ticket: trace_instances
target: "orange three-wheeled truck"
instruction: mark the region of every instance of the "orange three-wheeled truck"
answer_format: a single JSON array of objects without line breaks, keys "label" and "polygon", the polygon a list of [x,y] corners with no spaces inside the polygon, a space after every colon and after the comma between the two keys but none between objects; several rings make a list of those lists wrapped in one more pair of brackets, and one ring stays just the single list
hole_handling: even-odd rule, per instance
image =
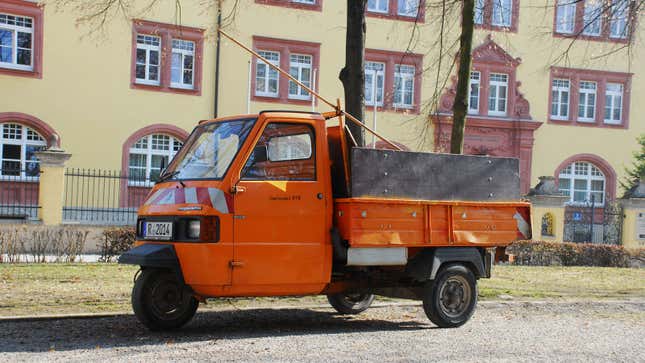
[{"label": "orange three-wheeled truck", "polygon": [[[530,238],[530,204],[519,201],[519,176],[517,159],[381,150],[354,147],[338,112],[325,114],[267,110],[257,115],[245,115],[200,122],[162,176],[139,211],[136,247],[121,256],[118,262],[142,266],[132,293],[133,309],[141,323],[153,330],[179,328],[194,316],[199,302],[212,297],[308,295],[326,294],[331,305],[342,314],[356,314],[368,308],[376,295],[422,300],[427,317],[440,327],[462,326],[472,315],[477,301],[477,279],[490,277],[492,260],[504,256],[503,248],[515,240]],[[328,127],[325,119],[337,116],[339,123]]]}]

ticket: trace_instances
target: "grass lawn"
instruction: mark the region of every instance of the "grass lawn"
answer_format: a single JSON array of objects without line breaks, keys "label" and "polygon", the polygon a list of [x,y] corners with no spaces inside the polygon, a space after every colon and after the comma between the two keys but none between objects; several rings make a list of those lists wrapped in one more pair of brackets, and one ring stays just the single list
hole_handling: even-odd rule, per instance
[{"label": "grass lawn", "polygon": [[[130,298],[133,277],[138,267],[113,264],[0,264],[0,316],[131,311]],[[509,295],[517,299],[604,299],[645,298],[645,269],[592,268],[588,267],[539,267],[495,266],[493,270],[493,278],[480,280],[480,297],[485,300],[498,299],[500,295]],[[233,303],[237,306],[258,306],[327,303],[324,297],[300,297],[278,298],[219,300],[210,301],[207,306],[214,307]]]}]

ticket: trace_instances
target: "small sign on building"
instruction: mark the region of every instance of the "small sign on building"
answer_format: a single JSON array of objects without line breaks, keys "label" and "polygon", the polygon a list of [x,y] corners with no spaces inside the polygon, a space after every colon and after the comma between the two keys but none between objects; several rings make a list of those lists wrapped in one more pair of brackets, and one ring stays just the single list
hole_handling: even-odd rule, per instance
[{"label": "small sign on building", "polygon": [[636,215],[636,238],[639,240],[645,240],[645,212],[638,212]]},{"label": "small sign on building", "polygon": [[581,221],[582,219],[582,213],[580,212],[573,212],[572,217],[573,221]]}]

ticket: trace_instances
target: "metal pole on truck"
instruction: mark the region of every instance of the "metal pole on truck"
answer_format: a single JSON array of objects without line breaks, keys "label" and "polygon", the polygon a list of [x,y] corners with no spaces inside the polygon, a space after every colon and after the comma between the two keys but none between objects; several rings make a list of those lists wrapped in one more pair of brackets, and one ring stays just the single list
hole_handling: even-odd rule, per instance
[{"label": "metal pole on truck", "polygon": [[403,151],[400,147],[390,141],[367,126],[356,117],[343,110],[339,107],[323,97],[309,87],[308,87],[287,72],[276,66],[256,52],[243,44],[219,28],[218,32],[223,35],[234,43],[264,62],[269,66],[277,71],[304,89],[335,110],[338,114],[342,114],[349,120],[355,124],[363,128],[389,145],[396,150]]},{"label": "metal pole on truck", "polygon": [[[376,69],[372,78],[372,94],[373,116],[373,124],[372,126],[373,130],[376,130],[377,122],[377,109],[378,105],[377,88],[377,82],[379,73]],[[372,148],[376,149],[376,139],[374,134],[372,134]]]},{"label": "metal pole on truck", "polygon": [[[316,81],[317,69],[313,69],[312,80],[312,87],[315,91],[316,87]],[[315,99],[312,94],[311,100],[311,104],[312,112],[315,112]]]},{"label": "metal pole on truck", "polygon": [[252,78],[252,58],[248,63],[248,71],[247,100],[247,114],[250,114],[251,104],[251,96],[252,88],[251,90]]}]

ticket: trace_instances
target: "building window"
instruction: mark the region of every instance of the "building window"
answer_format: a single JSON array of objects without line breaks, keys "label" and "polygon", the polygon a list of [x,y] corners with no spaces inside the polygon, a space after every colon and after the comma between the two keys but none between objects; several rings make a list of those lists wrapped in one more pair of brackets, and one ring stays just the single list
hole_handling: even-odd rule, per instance
[{"label": "building window", "polygon": [[0,136],[0,158],[1,162],[0,179],[2,176],[23,177],[35,177],[39,176],[39,162],[36,157],[35,152],[42,150],[46,147],[46,143],[43,137],[31,128],[15,123],[2,123],[0,126],[2,132]]},{"label": "building window", "polygon": [[37,2],[21,1],[0,1],[0,73],[14,75],[40,78],[42,66],[42,41],[43,37],[42,26],[43,11]]},{"label": "building window", "polygon": [[558,0],[556,12],[556,31],[559,33],[563,33],[570,34],[574,32],[575,22],[576,4],[579,2],[575,0]]},{"label": "building window", "polygon": [[569,80],[559,79],[555,79],[552,81],[551,102],[551,119],[567,120],[569,115],[569,106],[570,84]]},{"label": "building window", "polygon": [[367,6],[367,10],[371,12],[374,12],[383,13],[387,14],[389,9],[388,10],[389,4],[389,0],[368,0]]},{"label": "building window", "polygon": [[413,108],[414,104],[414,89],[415,67],[407,65],[400,65],[395,65],[394,82],[394,97],[393,104],[395,108]]},{"label": "building window", "polygon": [[472,71],[470,76],[469,99],[468,113],[473,114],[479,114],[479,105],[480,83],[481,73],[477,71]]},{"label": "building window", "polygon": [[559,191],[564,195],[569,197],[569,203],[574,204],[585,204],[590,203],[593,195],[595,205],[600,206],[604,205],[605,187],[606,182],[605,177],[601,170],[591,163],[579,161],[581,162],[575,162],[562,169],[559,175]]},{"label": "building window", "polygon": [[133,72],[132,87],[150,90],[201,95],[201,82],[203,37],[203,30],[189,27],[158,23],[140,20],[134,20]]},{"label": "building window", "polygon": [[507,27],[511,27],[512,7],[512,0],[493,0],[493,12],[492,25],[496,26]]},{"label": "building window", "polygon": [[627,38],[628,28],[627,24],[629,5],[629,0],[612,0],[611,3],[610,35],[611,38]]},{"label": "building window", "polygon": [[[292,54],[290,56],[290,61],[289,72],[291,76],[295,78],[307,87],[311,88],[312,70],[312,55]],[[310,96],[309,92],[294,82],[289,79],[289,98],[295,99],[308,100]]]},{"label": "building window", "polygon": [[[317,84],[320,49],[320,44],[300,41],[253,36],[253,48],[270,63],[283,69],[288,70],[291,75],[306,86],[313,89],[313,85]],[[275,102],[293,104],[310,105],[313,101],[308,91],[286,77],[280,75],[278,71],[271,67],[262,60],[257,59],[252,64],[252,72],[255,76],[251,78],[251,86],[254,91],[251,100],[265,102]]]},{"label": "building window", "polygon": [[172,39],[172,53],[171,76],[171,86],[173,87],[191,89],[194,87],[194,66],[195,42],[177,39]]},{"label": "building window", "polygon": [[608,124],[620,124],[622,121],[623,88],[623,84],[613,83],[607,83],[605,93],[605,105],[604,122]]},{"label": "building window", "polygon": [[582,34],[590,36],[597,36],[601,35],[601,29],[603,6],[603,0],[587,0],[584,4],[583,29]]},{"label": "building window", "polygon": [[504,74],[490,73],[489,90],[490,90],[488,104],[488,110],[490,115],[498,115],[502,116],[506,115],[507,105],[508,79],[508,75]]},{"label": "building window", "polygon": [[[627,128],[628,122],[630,97],[631,73],[626,73],[553,67],[551,71],[552,91],[550,96],[551,112],[549,120],[555,122],[566,121],[570,124],[577,124],[587,126],[614,127]],[[575,110],[572,118],[569,113],[564,110]]]},{"label": "building window", "polygon": [[322,11],[322,4],[323,0],[255,0],[255,3],[266,5],[280,6],[282,7],[293,8],[303,10],[309,10]]},{"label": "building window", "polygon": [[596,92],[597,85],[596,82],[585,81],[581,81],[579,85],[579,93],[578,116],[578,121],[589,122],[595,120]]},{"label": "building window", "polygon": [[365,104],[371,106],[375,106],[375,100],[374,96],[376,96],[376,106],[383,106],[384,94],[385,67],[385,63],[367,61],[365,64]]},{"label": "building window", "polygon": [[402,16],[411,17],[415,18],[417,15],[419,10],[420,0],[398,0],[398,7],[397,11],[398,15]]},{"label": "building window", "polygon": [[519,15],[519,0],[475,0],[474,21],[477,27],[493,30],[517,31],[517,19]]},{"label": "building window", "polygon": [[143,137],[137,141],[130,147],[129,152],[128,177],[130,185],[148,186],[154,183],[159,177],[162,166],[167,166],[183,143],[171,136],[162,134],[151,134]]},{"label": "building window", "polygon": [[136,63],[136,82],[141,84],[158,85],[160,84],[160,77],[159,73],[161,45],[161,38],[159,37],[149,35],[139,34],[137,36]]},{"label": "building window", "polygon": [[[270,97],[278,97],[279,91],[279,72],[267,65],[264,61],[257,59],[256,63],[255,82],[255,94],[259,96]],[[259,51],[258,53],[272,64],[280,67],[280,53],[269,51]]]}]

